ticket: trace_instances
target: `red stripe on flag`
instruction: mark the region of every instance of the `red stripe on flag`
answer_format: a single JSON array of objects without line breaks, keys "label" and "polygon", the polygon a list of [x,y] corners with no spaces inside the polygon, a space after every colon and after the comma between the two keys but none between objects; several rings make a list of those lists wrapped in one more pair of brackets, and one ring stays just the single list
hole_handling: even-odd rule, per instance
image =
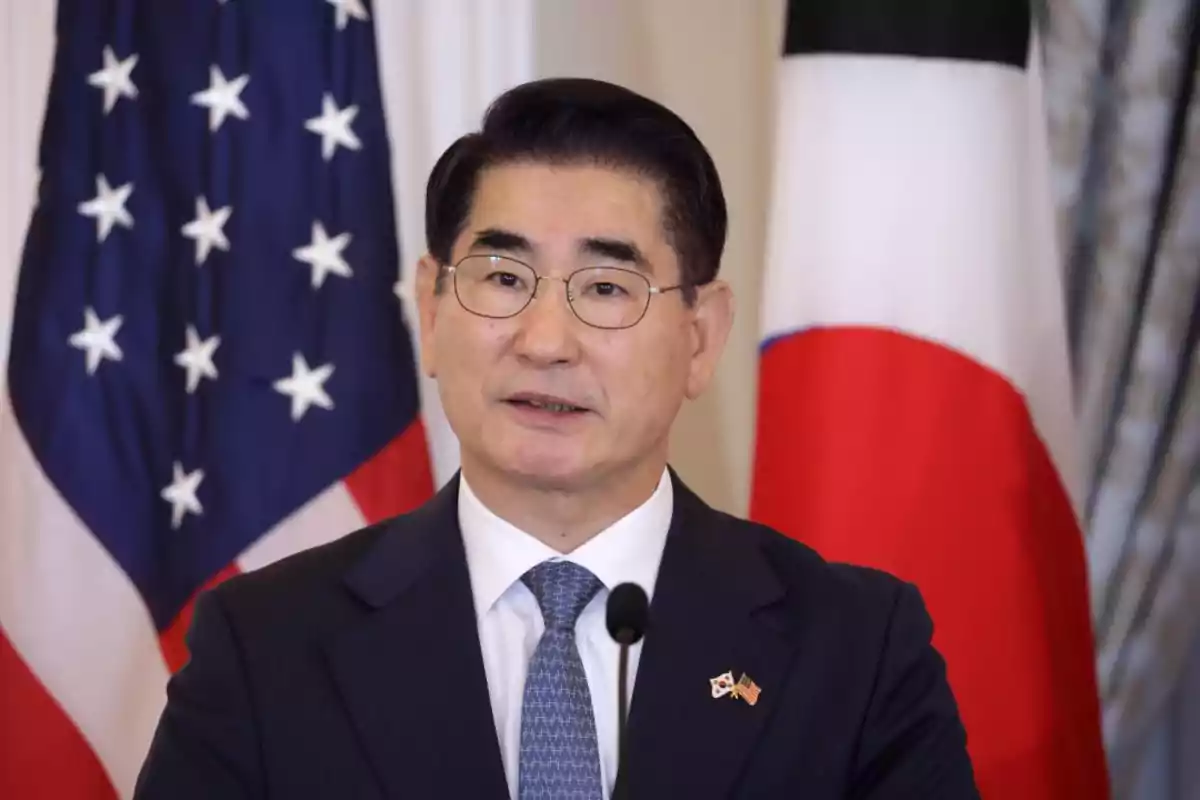
[{"label": "red stripe on flag", "polygon": [[419,417],[382,450],[347,477],[344,483],[368,523],[374,523],[412,510],[428,500],[433,495],[433,481],[426,438],[422,422]]},{"label": "red stripe on flag", "polygon": [[935,643],[943,653],[969,736],[969,745],[983,796],[1030,799],[1107,798],[1083,542],[1066,493],[1020,395],[1002,377],[950,349],[882,330],[832,329],[791,336],[767,346],[762,357],[751,516],[809,544],[829,559],[880,567],[915,583],[924,595],[936,626]]},{"label": "red stripe on flag", "polygon": [[236,564],[231,564],[220,571],[198,590],[183,608],[169,627],[160,634],[159,642],[165,661],[170,672],[175,673],[186,663],[189,654],[186,645],[186,638],[193,616],[196,597],[202,592],[215,587],[225,580],[240,573]]},{"label": "red stripe on flag", "polygon": [[97,758],[74,724],[28,667],[4,634],[0,631],[0,740],[0,798],[20,798],[26,800],[115,800],[117,794]]}]

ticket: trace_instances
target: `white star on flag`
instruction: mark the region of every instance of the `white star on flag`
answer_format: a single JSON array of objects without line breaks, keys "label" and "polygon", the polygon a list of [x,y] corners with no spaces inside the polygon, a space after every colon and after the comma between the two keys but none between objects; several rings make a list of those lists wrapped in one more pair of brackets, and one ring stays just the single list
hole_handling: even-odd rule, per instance
[{"label": "white star on flag", "polygon": [[197,491],[205,476],[202,469],[197,469],[190,473],[185,473],[180,462],[173,462],[173,482],[161,491],[160,497],[172,505],[172,528],[179,529],[185,513],[190,512],[198,516],[203,513],[203,508],[197,497]]},{"label": "white star on flag", "polygon": [[241,75],[231,81],[227,81],[219,67],[213,64],[210,68],[210,84],[208,89],[194,93],[191,97],[192,104],[209,108],[209,127],[212,132],[217,131],[227,116],[232,115],[244,120],[249,118],[249,111],[238,96],[250,79],[248,74]]},{"label": "white star on flag", "polygon": [[302,418],[310,406],[316,405],[329,410],[334,409],[334,403],[325,390],[323,384],[330,377],[334,370],[333,363],[323,365],[314,370],[310,370],[303,355],[298,352],[293,355],[293,371],[291,377],[278,380],[273,385],[275,390],[291,398],[291,416],[294,422]]},{"label": "white star on flag", "polygon": [[125,205],[133,190],[133,183],[129,182],[114,190],[110,187],[105,176],[101,174],[96,177],[97,196],[78,205],[80,214],[97,219],[97,240],[103,243],[113,226],[118,223],[127,228],[133,228],[134,220]]},{"label": "white star on flag", "polygon": [[219,376],[212,359],[215,351],[220,343],[220,337],[215,335],[202,341],[195,328],[189,324],[186,330],[186,349],[174,355],[174,362],[187,370],[187,383],[186,392],[193,394],[203,376],[214,380]]},{"label": "white star on flag", "polygon": [[326,276],[331,273],[347,278],[352,276],[352,269],[342,256],[342,252],[352,238],[348,232],[344,232],[333,238],[329,238],[322,224],[314,221],[312,228],[312,240],[310,244],[293,250],[293,256],[298,260],[309,264],[312,269],[312,285],[314,289],[320,288]]},{"label": "white star on flag", "polygon": [[326,0],[328,3],[336,8],[336,16],[335,23],[338,30],[343,30],[347,25],[350,17],[364,21],[368,20],[368,14],[366,9],[360,0]]},{"label": "white star on flag", "polygon": [[84,309],[85,320],[83,329],[72,334],[68,340],[71,345],[86,352],[87,373],[93,376],[104,358],[118,362],[122,359],[123,353],[115,341],[115,337],[123,322],[122,315],[116,315],[104,321],[100,320],[91,306]]},{"label": "white star on flag", "polygon": [[108,114],[121,96],[133,99],[137,97],[138,91],[131,78],[131,72],[138,60],[137,54],[132,54],[124,60],[118,60],[110,47],[106,46],[103,51],[103,68],[88,75],[88,85],[104,89],[104,114]]},{"label": "white star on flag", "polygon": [[226,206],[215,211],[210,211],[205,197],[201,196],[196,199],[196,218],[183,226],[182,233],[186,236],[195,240],[196,246],[196,265],[202,265],[213,247],[227,251],[229,250],[229,243],[223,232],[223,227],[231,214],[232,206]]},{"label": "white star on flag", "polygon": [[360,150],[362,145],[350,126],[358,112],[358,107],[353,105],[339,110],[332,95],[326,91],[322,100],[322,114],[305,122],[305,129],[320,135],[322,139],[322,156],[325,161],[330,161],[339,144],[351,150]]}]

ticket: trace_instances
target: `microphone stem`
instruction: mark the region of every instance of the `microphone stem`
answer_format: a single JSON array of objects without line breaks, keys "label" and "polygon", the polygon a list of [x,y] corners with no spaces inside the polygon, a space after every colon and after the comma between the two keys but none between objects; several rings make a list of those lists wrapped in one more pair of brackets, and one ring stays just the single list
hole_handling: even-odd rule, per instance
[{"label": "microphone stem", "polygon": [[613,800],[626,800],[626,788],[628,767],[627,762],[627,716],[628,644],[621,643],[620,652],[618,683],[618,768],[613,795]]}]

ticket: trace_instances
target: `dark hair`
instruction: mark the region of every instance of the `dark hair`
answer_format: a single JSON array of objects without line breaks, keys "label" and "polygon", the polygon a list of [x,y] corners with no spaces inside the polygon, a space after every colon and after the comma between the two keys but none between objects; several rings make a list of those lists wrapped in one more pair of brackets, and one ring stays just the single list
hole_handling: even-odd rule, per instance
[{"label": "dark hair", "polygon": [[663,197],[665,234],[677,254],[688,300],[695,296],[690,288],[713,281],[718,271],[727,232],[727,211],[719,176],[709,154],[692,129],[680,117],[660,104],[620,86],[587,78],[554,78],[525,83],[502,94],[488,108],[479,131],[462,136],[445,151],[435,165],[427,182],[425,224],[428,249],[441,266],[449,263],[452,246],[466,222],[480,172],[488,167],[504,163],[593,164],[628,170],[657,182]]}]

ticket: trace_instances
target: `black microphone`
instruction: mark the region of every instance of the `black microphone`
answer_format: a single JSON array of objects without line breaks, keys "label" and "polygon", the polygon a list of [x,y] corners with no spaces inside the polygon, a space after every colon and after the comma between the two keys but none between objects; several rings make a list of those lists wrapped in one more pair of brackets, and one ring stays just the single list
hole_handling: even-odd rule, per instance
[{"label": "black microphone", "polygon": [[644,590],[635,583],[622,583],[612,589],[607,602],[606,611],[607,629],[612,637],[620,646],[620,654],[618,688],[618,767],[613,796],[613,800],[624,800],[626,793],[625,785],[627,781],[626,747],[628,648],[640,640],[645,632],[648,616],[648,599]]}]

